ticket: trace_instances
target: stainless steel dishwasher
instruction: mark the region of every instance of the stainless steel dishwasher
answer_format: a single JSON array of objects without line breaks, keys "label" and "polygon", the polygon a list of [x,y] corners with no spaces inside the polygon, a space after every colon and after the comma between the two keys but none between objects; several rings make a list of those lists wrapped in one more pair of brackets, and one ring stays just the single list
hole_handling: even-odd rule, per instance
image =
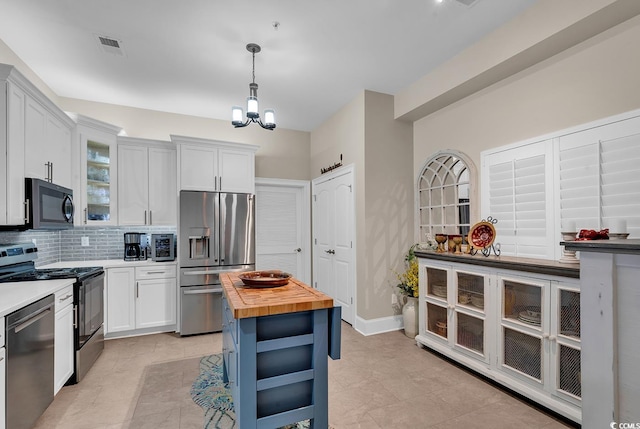
[{"label": "stainless steel dishwasher", "polygon": [[6,427],[13,429],[30,429],[36,421],[54,399],[54,296],[50,295],[6,316]]}]

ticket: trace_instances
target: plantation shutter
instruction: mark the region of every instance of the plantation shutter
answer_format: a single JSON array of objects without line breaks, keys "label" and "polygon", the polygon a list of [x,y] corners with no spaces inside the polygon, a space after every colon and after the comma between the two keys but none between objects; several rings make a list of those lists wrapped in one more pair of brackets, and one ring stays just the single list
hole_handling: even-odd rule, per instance
[{"label": "plantation shutter", "polygon": [[483,192],[482,217],[490,216],[499,220],[495,226],[497,234],[496,241],[501,244],[501,250],[504,255],[538,258],[553,258],[553,245],[552,241],[553,224],[552,220],[553,206],[552,142],[549,140],[493,153],[483,153],[483,175],[482,184]]},{"label": "plantation shutter", "polygon": [[562,230],[575,221],[576,229],[596,229],[609,228],[613,233],[624,222],[631,238],[640,238],[640,118],[636,117],[560,137],[559,142],[559,203]]}]

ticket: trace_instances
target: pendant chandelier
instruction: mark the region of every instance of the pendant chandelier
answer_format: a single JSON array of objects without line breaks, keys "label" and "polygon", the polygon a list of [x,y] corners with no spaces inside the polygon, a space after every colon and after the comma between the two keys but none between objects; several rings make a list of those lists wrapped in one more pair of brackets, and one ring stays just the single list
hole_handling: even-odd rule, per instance
[{"label": "pendant chandelier", "polygon": [[246,45],[247,51],[251,52],[253,65],[252,72],[252,81],[249,85],[250,94],[247,98],[247,106],[246,119],[243,118],[243,109],[238,106],[232,106],[232,125],[237,128],[244,127],[253,122],[259,124],[262,128],[270,130],[276,129],[275,118],[275,113],[273,109],[266,109],[264,112],[264,122],[260,119],[257,94],[258,84],[255,83],[255,54],[261,51],[260,46],[254,43],[250,43]]}]

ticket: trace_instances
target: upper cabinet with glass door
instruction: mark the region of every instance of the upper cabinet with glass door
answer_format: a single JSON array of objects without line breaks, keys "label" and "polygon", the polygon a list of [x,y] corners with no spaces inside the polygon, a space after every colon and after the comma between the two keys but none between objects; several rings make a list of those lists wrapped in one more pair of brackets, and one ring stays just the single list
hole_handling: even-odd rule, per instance
[{"label": "upper cabinet with glass door", "polygon": [[79,115],[71,115],[77,122],[77,133],[76,140],[80,156],[80,167],[78,171],[80,194],[76,199],[76,206],[81,208],[81,215],[76,217],[76,225],[117,225],[117,136],[121,128],[99,121]]}]

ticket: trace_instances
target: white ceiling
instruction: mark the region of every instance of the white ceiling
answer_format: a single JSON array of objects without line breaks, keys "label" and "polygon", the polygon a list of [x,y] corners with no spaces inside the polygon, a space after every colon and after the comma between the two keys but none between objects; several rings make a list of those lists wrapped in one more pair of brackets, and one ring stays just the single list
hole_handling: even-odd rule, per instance
[{"label": "white ceiling", "polygon": [[[230,120],[231,105],[245,106],[251,75],[251,54],[244,48],[249,41],[261,45],[262,51],[256,55],[256,79],[260,109],[275,108],[278,127],[310,132],[364,89],[390,94],[397,93],[442,63],[533,4],[536,0],[476,0],[470,7],[457,0],[354,0],[99,0],[0,0],[0,38],[59,96],[225,120]],[[122,42],[125,56],[104,53],[97,41],[97,35],[113,38]],[[272,24],[276,21],[281,23],[276,30]]]}]

